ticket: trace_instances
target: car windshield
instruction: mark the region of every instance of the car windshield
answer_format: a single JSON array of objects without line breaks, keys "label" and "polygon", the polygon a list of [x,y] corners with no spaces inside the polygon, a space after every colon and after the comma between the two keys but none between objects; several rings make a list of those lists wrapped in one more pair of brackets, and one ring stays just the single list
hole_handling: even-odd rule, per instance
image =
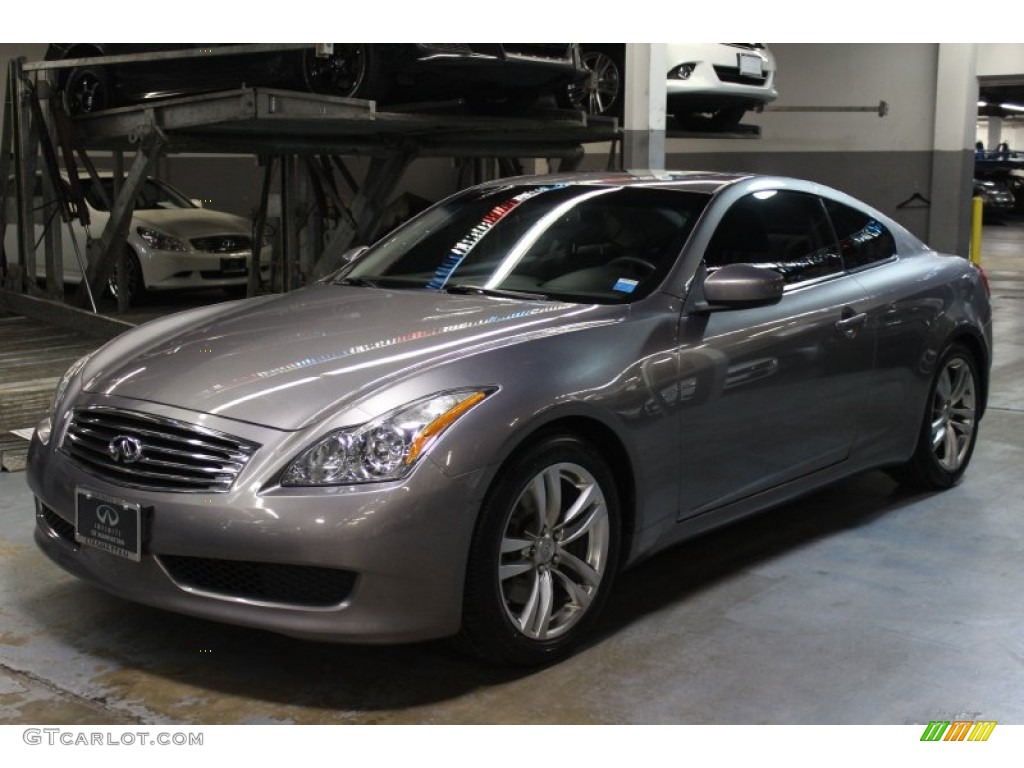
[{"label": "car windshield", "polygon": [[[135,201],[135,210],[179,209],[191,209],[197,207],[187,198],[168,184],[152,178],[148,178],[144,181],[137,194]],[[99,211],[108,211],[109,209],[103,198],[98,193],[94,181],[90,178],[83,178],[82,182],[83,192],[87,201],[92,208]],[[102,178],[100,181],[106,194],[106,199],[113,201],[113,178]]]},{"label": "car windshield", "polygon": [[516,185],[469,191],[435,207],[401,227],[333,278],[334,283],[605,303],[626,303],[649,294],[661,283],[675,261],[709,197],[704,194],[664,188],[578,185]]}]

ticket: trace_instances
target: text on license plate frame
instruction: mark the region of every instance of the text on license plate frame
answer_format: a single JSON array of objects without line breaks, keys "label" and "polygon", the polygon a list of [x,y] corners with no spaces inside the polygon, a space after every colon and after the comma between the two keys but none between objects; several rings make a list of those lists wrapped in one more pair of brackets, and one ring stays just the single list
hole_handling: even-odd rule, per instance
[{"label": "text on license plate frame", "polygon": [[75,519],[75,540],[80,543],[137,562],[141,561],[143,516],[141,504],[107,496],[79,486],[76,490]]}]

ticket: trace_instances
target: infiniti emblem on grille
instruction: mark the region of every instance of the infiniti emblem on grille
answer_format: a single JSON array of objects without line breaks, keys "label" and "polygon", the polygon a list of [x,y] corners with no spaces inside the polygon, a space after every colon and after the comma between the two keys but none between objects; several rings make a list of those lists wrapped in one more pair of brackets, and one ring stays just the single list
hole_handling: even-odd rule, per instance
[{"label": "infiniti emblem on grille", "polygon": [[141,458],[142,450],[142,443],[136,438],[122,435],[114,438],[108,445],[108,453],[115,462],[119,462],[125,464],[133,464]]}]

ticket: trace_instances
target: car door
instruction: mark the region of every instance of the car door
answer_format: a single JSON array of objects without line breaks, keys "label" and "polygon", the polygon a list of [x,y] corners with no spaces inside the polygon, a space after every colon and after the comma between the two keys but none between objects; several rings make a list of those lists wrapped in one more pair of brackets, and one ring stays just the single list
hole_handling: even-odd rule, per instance
[{"label": "car door", "polygon": [[858,417],[868,397],[866,383],[873,367],[874,341],[865,328],[865,291],[855,278],[845,272],[835,237],[820,197],[788,190],[761,190],[737,200],[723,216],[705,250],[704,266],[709,273],[729,264],[751,264],[782,273],[786,285],[781,300],[768,306],[705,311],[691,302],[682,322],[679,368],[681,400],[681,517],[689,517],[790,481],[845,460],[856,435]]}]

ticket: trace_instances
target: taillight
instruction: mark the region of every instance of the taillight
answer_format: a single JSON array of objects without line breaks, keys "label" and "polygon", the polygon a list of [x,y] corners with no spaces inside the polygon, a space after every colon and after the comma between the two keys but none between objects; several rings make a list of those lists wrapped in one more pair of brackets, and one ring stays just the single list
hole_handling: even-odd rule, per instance
[{"label": "taillight", "polygon": [[975,267],[979,272],[986,291],[987,296],[991,299],[991,290],[988,276],[980,264],[974,264]]}]

